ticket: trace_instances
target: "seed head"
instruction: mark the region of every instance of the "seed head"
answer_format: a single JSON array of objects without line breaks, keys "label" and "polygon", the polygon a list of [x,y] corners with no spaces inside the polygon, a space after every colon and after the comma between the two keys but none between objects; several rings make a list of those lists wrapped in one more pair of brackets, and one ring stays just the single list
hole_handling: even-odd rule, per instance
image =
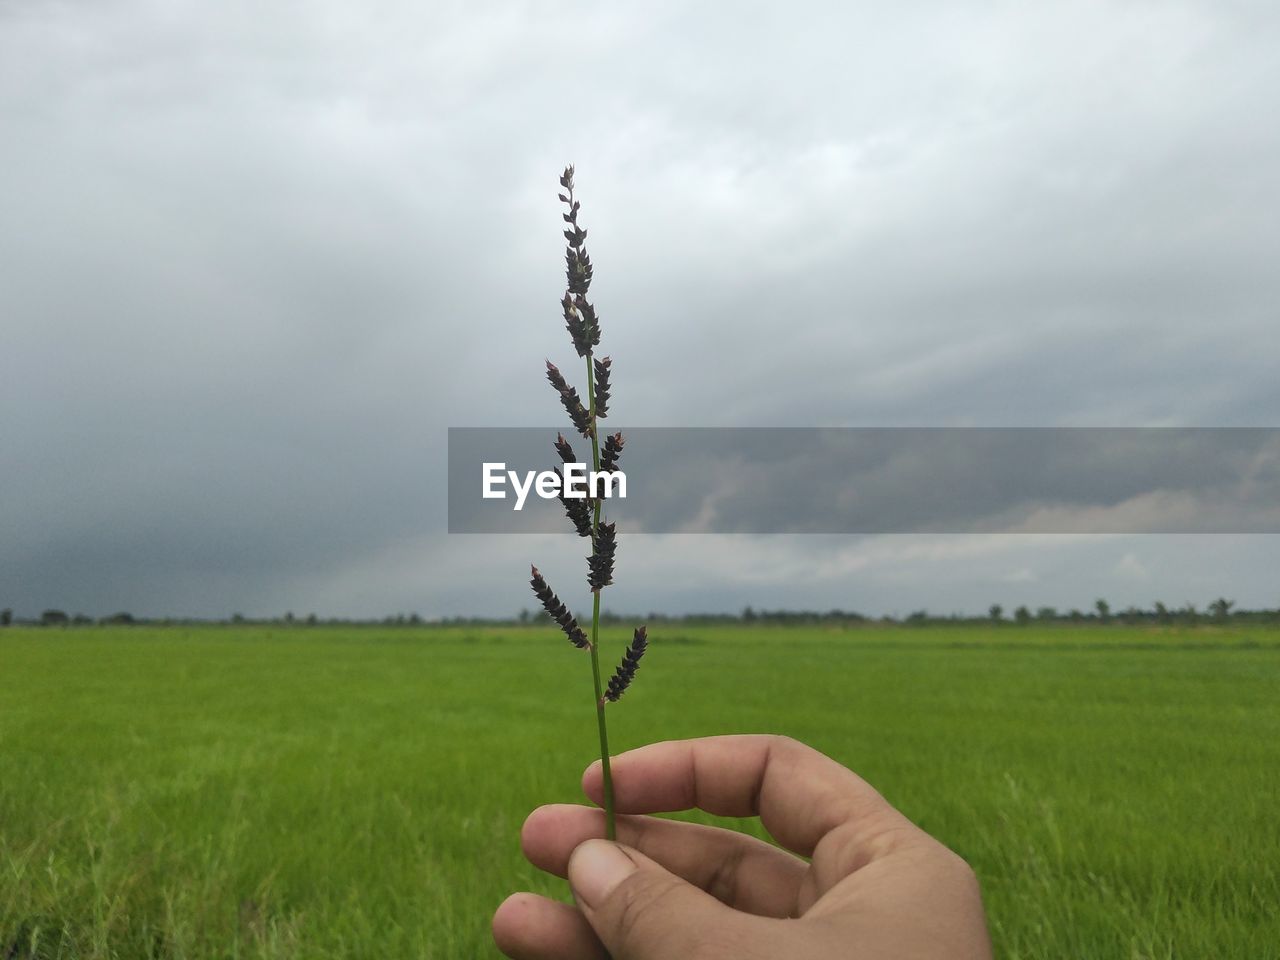
[{"label": "seed head", "polygon": [[611,357],[606,357],[594,360],[594,372],[596,403],[596,418],[603,418],[607,416],[610,386],[610,377]]},{"label": "seed head", "polygon": [[567,329],[578,355],[583,358],[589,353],[592,345],[591,336],[584,316],[579,310],[570,294],[566,293],[561,302]]},{"label": "seed head", "polygon": [[568,516],[580,537],[590,538],[592,534],[592,521],[593,501],[589,498],[575,498],[566,496],[566,482],[562,470],[556,469],[555,472],[560,479],[558,497]]},{"label": "seed head", "polygon": [[[584,339],[589,348],[599,345],[601,336],[599,320],[594,307],[582,294],[575,296],[573,302],[576,309],[581,315],[583,327]],[[588,354],[580,351],[579,356],[585,356]]]},{"label": "seed head", "polygon": [[535,594],[552,620],[557,623],[573,645],[581,649],[589,649],[590,642],[572,614],[556,595],[536,567],[531,565],[531,585]]},{"label": "seed head", "polygon": [[589,357],[592,349],[600,343],[599,323],[593,307],[585,298],[592,279],[592,266],[585,244],[588,232],[577,223],[580,204],[573,196],[573,169],[570,165],[560,179],[567,192],[559,194],[559,198],[569,209],[561,215],[567,227],[563,232],[567,245],[565,253],[567,290],[561,302],[567,329],[579,357]]},{"label": "seed head", "polygon": [[606,437],[601,455],[600,472],[610,472],[617,469],[618,462],[624,443],[624,436],[619,431]]},{"label": "seed head", "polygon": [[557,433],[557,438],[554,444],[556,450],[562,461],[567,464],[579,462],[571,446],[561,433]]},{"label": "seed head", "polygon": [[556,366],[549,359],[546,363],[548,380],[560,395],[562,403],[575,427],[584,438],[590,438],[592,434],[590,413],[583,404],[575,388],[568,384]]},{"label": "seed head", "polygon": [[592,592],[599,592],[603,587],[612,584],[612,579],[616,546],[616,525],[612,523],[599,523],[593,545],[593,553],[588,557],[589,571],[589,582]]},{"label": "seed head", "polygon": [[610,702],[617,702],[632,682],[637,671],[639,662],[647,648],[647,628],[642,626],[635,630],[633,640],[608,683],[604,698]]},{"label": "seed head", "polygon": [[584,295],[588,292],[593,275],[592,267],[589,255],[584,248],[576,248],[572,246],[566,249],[566,273],[568,289],[571,294],[579,294]]}]

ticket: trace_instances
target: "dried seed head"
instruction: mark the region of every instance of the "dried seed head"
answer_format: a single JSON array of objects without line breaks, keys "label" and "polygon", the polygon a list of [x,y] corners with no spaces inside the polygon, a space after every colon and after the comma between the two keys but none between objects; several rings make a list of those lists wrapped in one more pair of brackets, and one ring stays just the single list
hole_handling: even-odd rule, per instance
[{"label": "dried seed head", "polygon": [[612,579],[616,546],[616,527],[614,523],[599,523],[593,545],[593,553],[588,557],[589,573],[588,579],[592,592],[599,592],[603,587],[612,584]]},{"label": "dried seed head", "polygon": [[558,433],[557,438],[554,444],[556,451],[564,463],[574,463],[579,462],[576,457],[572,448],[562,434]]},{"label": "dried seed head", "polygon": [[637,671],[639,662],[647,648],[647,628],[642,626],[635,630],[633,640],[608,683],[604,698],[610,702],[617,702],[632,682]]},{"label": "dried seed head", "polygon": [[565,479],[562,471],[556,468],[555,472],[559,478],[559,488],[558,497],[580,537],[590,538],[592,534],[592,521],[593,501],[589,498],[572,498],[565,495]]},{"label": "dried seed head", "polygon": [[605,473],[617,469],[618,462],[624,443],[623,435],[619,432],[606,437],[601,455],[600,470]]},{"label": "dried seed head", "polygon": [[[573,302],[582,319],[582,326],[585,341],[592,346],[598,346],[600,342],[600,329],[598,317],[594,307],[587,301],[585,297],[580,294],[575,296]],[[580,351],[580,356],[588,355]]]},{"label": "dried seed head", "polygon": [[566,292],[561,302],[567,329],[578,355],[583,358],[588,355],[591,349],[591,332],[584,315],[580,313],[571,296]]},{"label": "dried seed head", "polygon": [[584,249],[569,247],[566,251],[566,274],[569,293],[574,294],[580,294],[584,295],[588,292],[592,278],[592,267],[589,256]]},{"label": "dried seed head", "polygon": [[556,366],[548,360],[546,363],[548,380],[560,395],[564,407],[575,427],[584,437],[590,439],[592,435],[592,426],[589,412],[583,404],[575,388],[568,384]]},{"label": "dried seed head", "polygon": [[594,359],[595,401],[596,399],[595,412],[597,418],[603,418],[607,416],[610,389],[610,376],[611,358]]},{"label": "dried seed head", "polygon": [[580,204],[573,196],[573,168],[569,166],[560,179],[567,192],[558,196],[569,208],[561,216],[568,226],[563,232],[567,245],[565,253],[567,290],[562,302],[567,329],[580,357],[589,356],[592,348],[600,343],[600,332],[594,309],[585,299],[592,279],[592,266],[585,244],[588,232],[578,224]]},{"label": "dried seed head", "polygon": [[531,585],[535,594],[552,620],[560,627],[572,644],[580,649],[589,649],[590,642],[572,614],[551,589],[536,566],[531,566]]}]

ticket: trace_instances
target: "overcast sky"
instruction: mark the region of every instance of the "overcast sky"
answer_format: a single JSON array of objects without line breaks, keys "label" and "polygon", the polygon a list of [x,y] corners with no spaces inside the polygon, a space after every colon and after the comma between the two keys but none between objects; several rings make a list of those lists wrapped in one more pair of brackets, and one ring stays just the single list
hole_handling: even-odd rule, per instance
[{"label": "overcast sky", "polygon": [[[557,306],[564,282],[556,176],[573,160],[596,274],[592,291],[614,366],[614,421],[643,426],[1279,426],[1280,70],[1274,5],[1228,0],[1047,4],[538,4],[27,2],[0,6],[0,607],[155,615],[507,614],[528,605],[527,563],[534,559],[565,592],[583,569],[581,542],[568,537],[446,535],[446,431],[449,426],[561,426],[562,414],[542,375],[545,356],[576,369]],[[1222,593],[1248,606],[1280,606],[1276,536],[623,536],[611,608],[632,611],[817,606],[880,612],[983,610],[987,605],[1204,604]]]}]

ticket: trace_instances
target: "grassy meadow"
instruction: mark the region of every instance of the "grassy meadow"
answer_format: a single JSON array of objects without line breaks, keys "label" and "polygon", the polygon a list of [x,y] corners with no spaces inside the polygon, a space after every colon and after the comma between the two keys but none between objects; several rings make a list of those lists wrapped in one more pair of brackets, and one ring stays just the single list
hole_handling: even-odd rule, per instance
[{"label": "grassy meadow", "polygon": [[[0,958],[458,958],[498,956],[487,933],[490,913],[509,891],[526,888],[567,897],[563,882],[537,874],[519,855],[518,830],[526,813],[541,802],[578,800],[578,779],[595,746],[588,661],[550,628],[246,626],[11,628],[0,631]],[[610,715],[615,750],[659,739],[754,731],[783,732],[810,743],[858,771],[915,820],[966,857],[982,878],[997,955],[1008,958],[1280,958],[1280,632],[1272,628],[1002,627],[670,627],[655,628],[640,680]],[[610,662],[625,640],[621,630],[608,637]]]}]

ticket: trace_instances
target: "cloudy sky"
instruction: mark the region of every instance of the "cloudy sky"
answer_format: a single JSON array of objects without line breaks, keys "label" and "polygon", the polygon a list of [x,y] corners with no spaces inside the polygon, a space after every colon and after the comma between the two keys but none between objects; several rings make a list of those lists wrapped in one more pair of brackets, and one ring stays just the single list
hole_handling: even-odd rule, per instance
[{"label": "cloudy sky", "polygon": [[[573,160],[597,279],[592,290],[614,366],[614,420],[638,426],[1279,426],[1280,255],[1280,70],[1272,5],[1231,0],[1044,4],[538,4],[0,2],[0,607],[150,615],[510,613],[532,603],[523,582],[531,558],[562,583],[581,569],[581,544],[572,538],[446,534],[447,427],[559,425],[562,416],[542,377],[542,359],[572,360],[556,304],[564,287],[556,175]],[[814,606],[881,612],[983,610],[988,604],[1201,603],[1223,594],[1250,606],[1280,606],[1276,536],[1014,535],[624,537],[612,607],[625,611]]]}]

